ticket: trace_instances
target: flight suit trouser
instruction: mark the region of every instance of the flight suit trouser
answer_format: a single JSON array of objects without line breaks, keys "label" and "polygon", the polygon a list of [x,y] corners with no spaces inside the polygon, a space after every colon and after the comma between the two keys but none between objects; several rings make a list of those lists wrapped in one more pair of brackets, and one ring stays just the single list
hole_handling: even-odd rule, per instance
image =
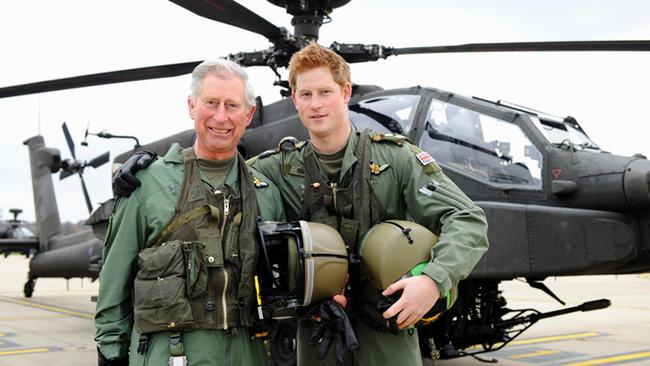
[{"label": "flight suit trouser", "polygon": [[[344,366],[365,366],[369,365],[386,366],[422,366],[422,360],[416,328],[404,329],[396,335],[386,331],[378,331],[365,325],[357,319],[350,319],[360,347],[352,354],[348,352],[345,356]],[[320,362],[316,357],[316,347],[308,346],[314,321],[306,319],[299,321],[297,341],[297,352],[298,366],[323,365],[336,366],[334,345],[331,347],[325,359]]]},{"label": "flight suit trouser", "polygon": [[[256,338],[251,340],[250,332],[245,328],[233,328],[227,332],[223,330],[196,330],[183,332],[182,337],[185,354],[188,360],[188,365],[195,366],[266,366],[268,362],[265,348],[263,342]],[[146,353],[142,355],[137,353],[139,337],[134,330],[130,345],[129,366],[163,366],[168,365],[170,354],[169,332],[161,332],[153,334],[150,339]]]}]

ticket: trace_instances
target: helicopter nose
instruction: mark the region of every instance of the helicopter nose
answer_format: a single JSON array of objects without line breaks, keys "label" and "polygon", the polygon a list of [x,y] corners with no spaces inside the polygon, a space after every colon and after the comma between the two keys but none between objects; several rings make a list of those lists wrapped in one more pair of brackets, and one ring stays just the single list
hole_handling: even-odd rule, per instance
[{"label": "helicopter nose", "polygon": [[640,158],[631,161],[626,167],[623,178],[625,196],[628,204],[632,208],[639,209],[650,208],[650,161],[644,158]]}]

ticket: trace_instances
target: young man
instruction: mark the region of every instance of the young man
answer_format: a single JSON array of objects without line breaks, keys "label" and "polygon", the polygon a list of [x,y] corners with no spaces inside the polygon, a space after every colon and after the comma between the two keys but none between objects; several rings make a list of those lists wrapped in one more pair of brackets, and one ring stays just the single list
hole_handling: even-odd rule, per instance
[{"label": "young man", "polygon": [[[483,212],[445,175],[431,157],[401,137],[352,130],[348,115],[348,105],[351,95],[351,82],[349,66],[337,53],[316,44],[312,44],[293,55],[289,65],[289,80],[292,91],[292,98],[303,124],[309,131],[310,141],[248,162],[269,177],[280,189],[288,219],[321,222],[334,226],[339,230],[353,256],[358,254],[358,244],[370,227],[388,219],[407,219],[419,223],[438,235],[439,240],[432,252],[432,258],[421,275],[397,281],[382,292],[387,296],[403,291],[398,300],[382,314],[377,314],[376,304],[381,294],[367,281],[359,277],[359,271],[351,270],[348,310],[359,342],[359,349],[347,359],[346,364],[363,365],[419,365],[421,361],[417,335],[412,327],[434,304],[436,300],[469,274],[487,248],[487,223]],[[299,365],[334,364],[332,351],[326,361],[319,363],[307,344],[312,324],[304,320],[299,328],[298,361]],[[397,324],[402,331],[395,335],[382,330],[376,319],[382,316],[387,319],[397,315]]]},{"label": "young man", "polygon": [[[484,214],[441,170],[432,157],[400,136],[353,130],[348,117],[348,106],[351,96],[351,80],[349,66],[337,53],[316,44],[312,44],[293,55],[289,65],[289,79],[294,104],[305,127],[309,130],[310,140],[290,148],[266,153],[248,163],[265,174],[280,190],[288,220],[302,220],[325,223],[338,229],[346,244],[353,262],[364,260],[358,257],[359,244],[365,233],[374,225],[389,219],[404,219],[417,222],[438,235],[439,240],[432,251],[431,259],[421,275],[397,281],[381,292],[360,275],[357,263],[351,266],[346,310],[350,317],[359,342],[358,350],[346,356],[346,365],[421,365],[417,333],[413,326],[437,301],[469,274],[487,248],[487,224]],[[336,352],[329,352],[325,361],[317,361],[315,349],[308,345],[314,323],[310,320],[302,320],[299,328],[298,365],[334,365]],[[376,309],[381,295],[400,294],[399,299],[382,314]],[[387,331],[385,320],[395,317],[400,333],[395,335]]]},{"label": "young man", "polygon": [[100,365],[267,365],[264,345],[249,331],[255,320],[254,303],[255,299],[254,272],[258,249],[256,220],[259,215],[268,220],[283,221],[282,203],[277,189],[261,174],[248,167],[237,151],[237,145],[254,113],[254,96],[244,71],[235,63],[224,60],[204,61],[194,69],[188,106],[197,136],[194,146],[184,150],[175,143],[167,154],[138,176],[143,186],[129,197],[118,200],[106,238],[95,319]]}]

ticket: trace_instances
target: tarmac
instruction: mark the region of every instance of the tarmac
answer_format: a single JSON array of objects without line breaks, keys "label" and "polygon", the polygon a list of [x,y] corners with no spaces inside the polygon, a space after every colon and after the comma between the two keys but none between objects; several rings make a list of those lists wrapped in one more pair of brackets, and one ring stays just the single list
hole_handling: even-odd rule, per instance
[{"label": "tarmac", "polygon": [[[485,365],[485,361],[496,360],[499,366],[583,366],[624,364],[628,366],[650,365],[650,274],[619,275],[549,278],[543,282],[571,307],[587,301],[603,298],[611,299],[612,304],[609,308],[585,313],[580,312],[542,320],[533,326],[501,350],[478,355],[483,361],[470,357],[438,361],[441,366]],[[0,366],[7,366],[60,366],[94,365],[97,361],[94,339],[94,304],[90,298],[97,294],[98,284],[85,279],[38,279],[32,299],[24,298],[22,291],[28,269],[28,260],[18,255],[0,259]],[[544,312],[563,308],[563,306],[548,296],[520,281],[508,281],[501,285],[510,309],[534,308]],[[424,365],[432,365],[431,360],[424,360]]]}]

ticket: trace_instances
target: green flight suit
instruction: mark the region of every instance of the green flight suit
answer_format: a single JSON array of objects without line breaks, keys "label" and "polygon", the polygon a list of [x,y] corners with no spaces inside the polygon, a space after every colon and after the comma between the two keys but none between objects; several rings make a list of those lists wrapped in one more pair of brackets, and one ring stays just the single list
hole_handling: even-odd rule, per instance
[{"label": "green flight suit", "polygon": [[[445,293],[469,274],[488,247],[487,234],[487,223],[483,210],[477,206],[443,173],[434,161],[426,160],[426,153],[418,158],[419,149],[407,142],[399,144],[389,137],[384,140],[370,143],[370,160],[376,165],[370,179],[373,193],[385,211],[384,219],[408,219],[423,225],[439,236],[439,240],[432,251],[432,259],[423,272],[435,281],[441,293]],[[376,331],[362,324],[352,313],[353,322],[360,346],[353,356],[353,364],[358,365],[417,365],[422,363],[415,329],[405,329],[396,336],[389,333]],[[285,205],[285,214],[290,218],[300,216],[303,211],[303,200],[305,189],[305,178],[304,147],[299,146],[295,149],[288,149],[249,160],[248,163],[270,178],[279,188]],[[298,357],[300,365],[325,364],[334,365],[333,350],[329,353],[326,363],[317,363],[313,351],[306,343],[309,337],[309,324],[302,321],[299,330]],[[347,182],[357,168],[355,151],[360,139],[358,133],[353,131],[349,138],[342,164],[339,184],[347,178]],[[323,169],[319,166],[322,177],[327,179]]]},{"label": "green flight suit", "polygon": [[[100,276],[100,286],[95,318],[96,340],[104,357],[109,358],[129,356],[129,365],[167,365],[170,353],[169,332],[160,332],[152,334],[148,344],[148,350],[144,355],[137,352],[140,335],[133,326],[133,285],[135,276],[138,271],[137,260],[138,254],[166,225],[174,215],[175,207],[183,187],[184,169],[181,146],[174,144],[165,156],[159,159],[149,168],[138,173],[138,177],[142,182],[142,187],[127,198],[120,198],[110,222],[109,229],[104,243],[103,264]],[[183,332],[183,346],[190,365],[263,365],[267,364],[265,348],[260,340],[252,339],[247,328],[238,327],[227,331],[202,329]],[[267,220],[284,221],[282,202],[277,188],[269,183],[255,188],[260,215]],[[239,171],[236,158],[225,180],[225,184],[239,192]],[[253,169],[249,169],[253,176],[266,183],[268,179]],[[202,183],[214,191],[206,176],[200,174]]]}]

